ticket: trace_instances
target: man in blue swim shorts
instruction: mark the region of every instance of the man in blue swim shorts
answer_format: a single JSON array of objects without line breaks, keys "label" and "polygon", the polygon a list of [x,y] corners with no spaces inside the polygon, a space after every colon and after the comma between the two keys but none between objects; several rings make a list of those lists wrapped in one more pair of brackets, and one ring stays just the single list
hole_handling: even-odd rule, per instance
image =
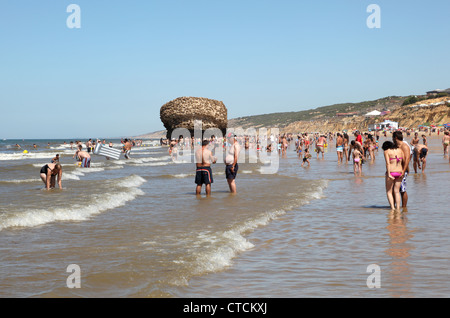
[{"label": "man in blue swim shorts", "polygon": [[91,167],[90,166],[91,157],[90,154],[85,151],[82,151],[82,145],[79,145],[78,148],[77,152],[75,153],[74,157],[76,156],[78,160],[79,161],[81,162],[80,167],[87,168]]},{"label": "man in blue swim shorts", "polygon": [[344,140],[343,136],[339,133],[337,133],[336,145],[336,149],[338,158],[338,163],[342,163],[343,161],[344,142]]}]

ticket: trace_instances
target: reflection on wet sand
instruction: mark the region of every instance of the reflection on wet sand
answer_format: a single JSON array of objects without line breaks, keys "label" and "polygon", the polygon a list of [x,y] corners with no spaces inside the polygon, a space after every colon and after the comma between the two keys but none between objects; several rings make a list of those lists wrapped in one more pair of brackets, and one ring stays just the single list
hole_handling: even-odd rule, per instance
[{"label": "reflection on wet sand", "polygon": [[412,270],[408,262],[408,258],[410,255],[410,251],[413,247],[407,241],[413,237],[412,232],[407,229],[407,208],[403,208],[403,211],[392,210],[389,212],[388,219],[388,234],[390,238],[389,247],[385,252],[392,258],[392,262],[389,265],[387,273],[387,278],[384,285],[389,289],[389,293],[394,297],[408,296],[412,297],[410,289],[411,289],[411,284]]}]

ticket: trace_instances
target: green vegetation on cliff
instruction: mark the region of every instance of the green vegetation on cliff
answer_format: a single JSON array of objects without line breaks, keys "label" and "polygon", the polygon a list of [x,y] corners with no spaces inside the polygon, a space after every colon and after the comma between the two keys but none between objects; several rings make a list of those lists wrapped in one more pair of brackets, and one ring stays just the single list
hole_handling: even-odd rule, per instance
[{"label": "green vegetation on cliff", "polygon": [[391,96],[375,100],[356,103],[343,103],[320,107],[313,109],[290,112],[284,112],[265,114],[241,117],[229,120],[229,127],[241,127],[245,128],[250,127],[284,127],[292,123],[299,121],[307,121],[329,119],[337,116],[337,114],[355,113],[355,115],[362,115],[375,109],[380,111],[385,110],[389,110],[393,107],[401,105],[406,97]]}]

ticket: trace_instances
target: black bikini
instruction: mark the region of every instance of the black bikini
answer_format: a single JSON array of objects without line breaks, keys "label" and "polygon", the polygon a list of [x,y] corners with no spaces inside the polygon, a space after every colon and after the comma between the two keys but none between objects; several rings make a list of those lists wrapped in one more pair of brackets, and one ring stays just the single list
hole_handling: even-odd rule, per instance
[{"label": "black bikini", "polygon": [[46,165],[41,168],[40,173],[42,173],[47,174],[47,170],[50,169],[52,171],[54,171],[50,168],[49,167],[47,163]]}]

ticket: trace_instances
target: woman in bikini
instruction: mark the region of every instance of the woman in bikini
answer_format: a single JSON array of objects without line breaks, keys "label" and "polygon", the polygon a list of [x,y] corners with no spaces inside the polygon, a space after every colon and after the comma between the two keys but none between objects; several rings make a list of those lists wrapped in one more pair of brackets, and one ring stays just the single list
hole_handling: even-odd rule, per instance
[{"label": "woman in bikini", "polygon": [[43,166],[40,171],[40,176],[45,185],[46,189],[48,190],[55,187],[56,176],[58,176],[58,185],[60,189],[62,189],[62,185],[61,181],[62,177],[62,169],[60,164],[58,163],[50,163]]},{"label": "woman in bikini", "polygon": [[[386,163],[386,175],[385,177],[386,193],[391,209],[395,210],[399,210],[400,206],[401,199],[400,188],[402,180],[402,174],[403,152],[397,145],[390,141],[387,141],[383,143],[382,149],[384,150],[384,155]],[[395,206],[395,202],[397,202],[397,209]]]}]

